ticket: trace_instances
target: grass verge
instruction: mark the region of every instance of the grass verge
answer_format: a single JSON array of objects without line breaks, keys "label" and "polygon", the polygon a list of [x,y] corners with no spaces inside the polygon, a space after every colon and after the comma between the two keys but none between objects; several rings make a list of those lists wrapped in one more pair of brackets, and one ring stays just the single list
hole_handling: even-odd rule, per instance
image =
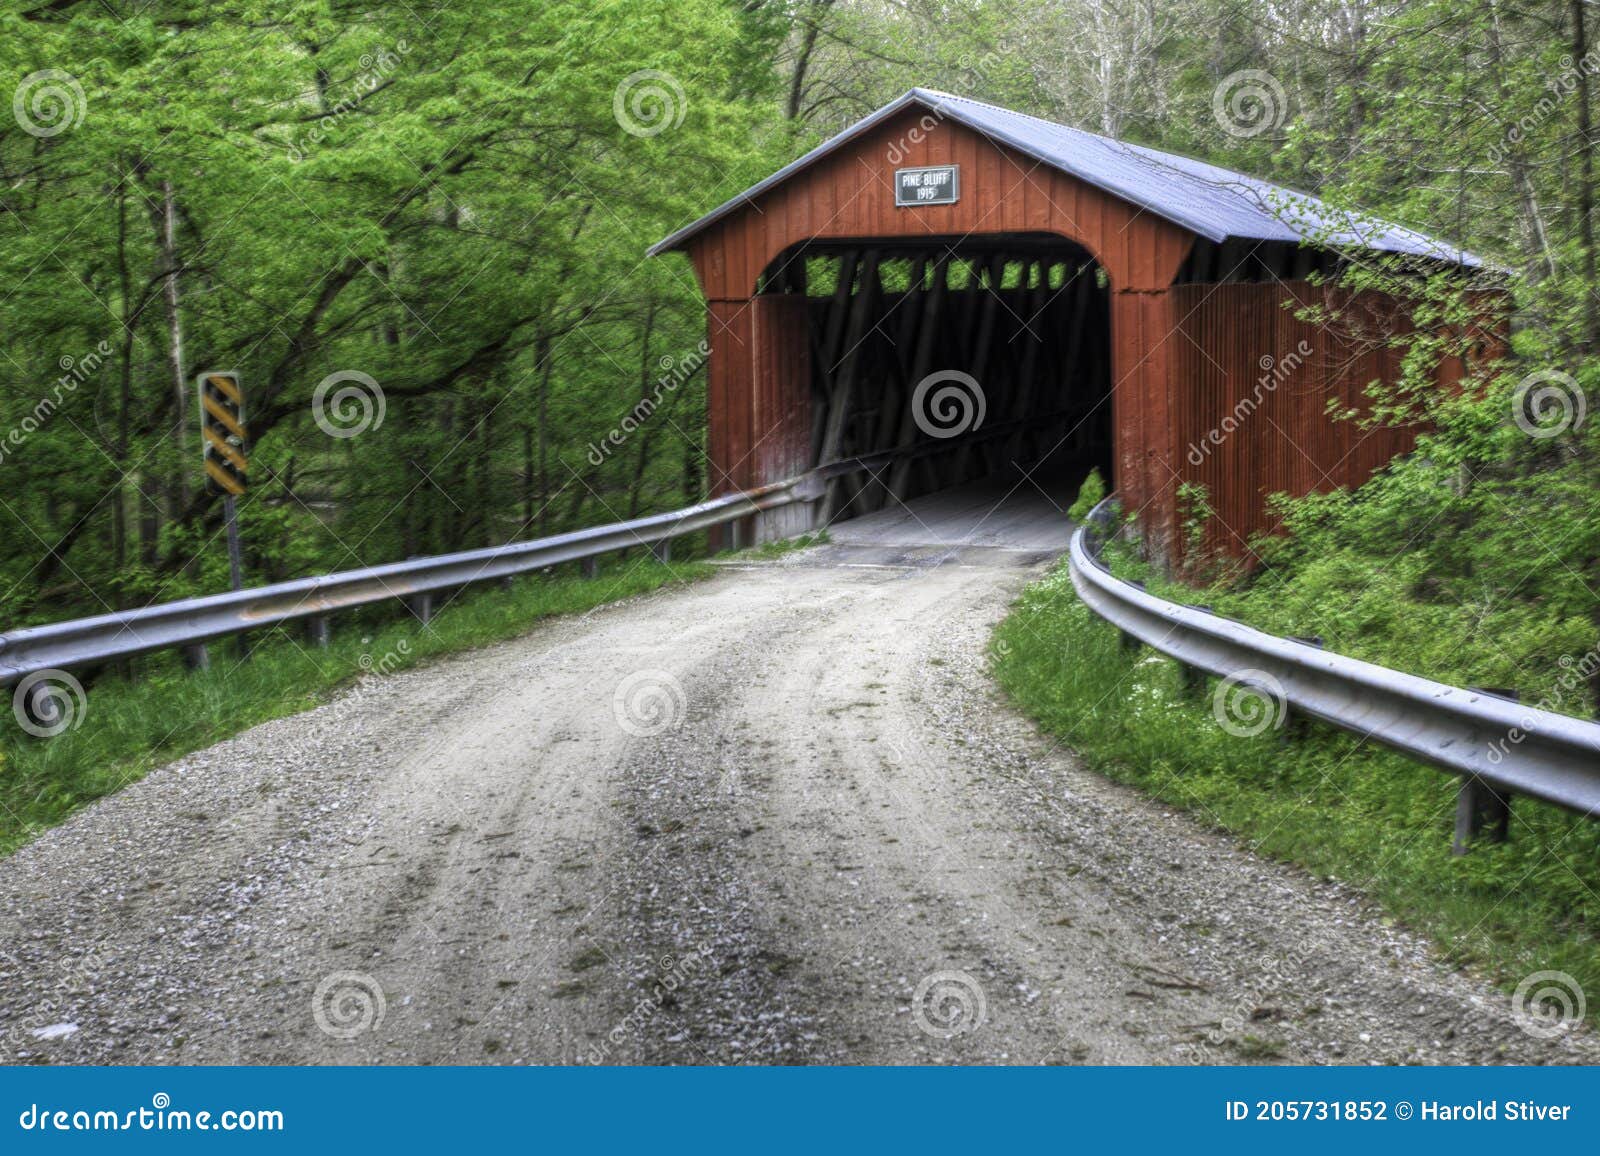
[{"label": "grass verge", "polygon": [[993,641],[995,674],[1015,702],[1104,774],[1192,812],[1261,853],[1352,884],[1379,900],[1393,915],[1432,937],[1450,962],[1473,965],[1509,988],[1535,970],[1565,971],[1590,993],[1600,992],[1600,825],[1531,800],[1514,801],[1510,842],[1480,845],[1461,858],[1450,855],[1456,792],[1455,778],[1345,734],[1315,726],[1293,740],[1275,728],[1249,739],[1225,733],[1212,713],[1213,683],[1200,695],[1185,695],[1175,663],[1147,649],[1123,650],[1116,631],[1077,600],[1064,563],[1020,598]]},{"label": "grass verge", "polygon": [[73,728],[47,740],[30,737],[12,724],[0,739],[0,855],[6,854],[91,801],[120,789],[163,763],[266,721],[315,707],[339,689],[372,672],[392,673],[428,658],[523,634],[538,621],[557,615],[580,613],[613,601],[712,574],[714,568],[698,562],[661,565],[647,558],[619,562],[590,579],[569,575],[522,577],[506,588],[474,590],[446,602],[426,626],[410,615],[375,609],[336,617],[329,647],[317,650],[301,641],[293,626],[253,635],[248,662],[240,660],[240,649],[231,639],[212,643],[210,670],[189,673],[170,653],[139,660],[133,677],[100,677],[90,684]]}]

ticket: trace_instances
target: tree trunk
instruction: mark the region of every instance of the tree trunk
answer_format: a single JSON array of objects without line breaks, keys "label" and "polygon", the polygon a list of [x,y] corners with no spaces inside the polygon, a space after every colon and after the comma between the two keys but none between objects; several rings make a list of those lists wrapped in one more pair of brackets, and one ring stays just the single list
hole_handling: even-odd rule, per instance
[{"label": "tree trunk", "polygon": [[1577,63],[1575,70],[1580,176],[1576,199],[1583,268],[1583,284],[1592,291],[1584,293],[1583,352],[1587,354],[1600,347],[1600,303],[1596,302],[1592,288],[1596,283],[1597,266],[1593,219],[1594,167],[1595,142],[1593,138],[1589,73],[1586,60],[1588,54],[1585,7],[1585,0],[1571,0],[1573,58]]},{"label": "tree trunk", "polygon": [[175,490],[178,500],[175,517],[188,507],[190,493],[188,481],[189,451],[187,432],[188,392],[184,361],[183,333],[180,308],[179,265],[176,244],[176,224],[177,214],[172,186],[169,181],[162,180],[161,250],[165,277],[164,294],[169,338],[168,365],[173,389],[174,407],[174,436],[181,457],[175,480]]}]

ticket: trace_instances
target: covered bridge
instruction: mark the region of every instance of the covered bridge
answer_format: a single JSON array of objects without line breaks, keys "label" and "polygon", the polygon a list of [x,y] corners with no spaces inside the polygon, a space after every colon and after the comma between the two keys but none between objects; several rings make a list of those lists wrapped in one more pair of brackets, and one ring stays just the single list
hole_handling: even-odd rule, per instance
[{"label": "covered bridge", "polygon": [[[816,509],[791,507],[766,514],[760,537],[779,536],[986,475],[1049,475],[1069,482],[1098,465],[1160,551],[1176,539],[1179,485],[1202,483],[1217,514],[1216,547],[1240,553],[1249,534],[1267,527],[1266,495],[1358,484],[1413,441],[1410,430],[1368,430],[1327,416],[1328,400],[1360,410],[1367,382],[1396,376],[1399,353],[1343,327],[1312,324],[1284,303],[1329,304],[1338,291],[1310,280],[1362,251],[1406,255],[1426,264],[1475,265],[1474,258],[1413,231],[1331,208],[1312,197],[1191,159],[1128,144],[968,99],[916,88],[651,248],[688,253],[708,303],[709,452],[715,493],[780,480],[821,463],[898,447],[935,446],[939,452],[904,457],[878,475],[839,478]],[[1398,323],[1392,301],[1362,300],[1377,330]]]}]

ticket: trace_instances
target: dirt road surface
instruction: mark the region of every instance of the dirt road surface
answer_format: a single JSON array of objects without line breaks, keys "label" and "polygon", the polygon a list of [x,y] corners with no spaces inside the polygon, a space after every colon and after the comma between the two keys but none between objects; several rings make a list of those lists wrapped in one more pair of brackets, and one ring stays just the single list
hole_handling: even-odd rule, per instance
[{"label": "dirt road surface", "polygon": [[1522,1029],[1505,994],[1439,963],[1429,948],[1348,890],[1256,858],[1229,838],[1091,774],[999,701],[985,670],[988,631],[1051,555],[1024,535],[953,550],[858,532],[777,560],[731,565],[710,580],[541,627],[517,640],[365,684],[327,707],[260,727],[152,773],[0,863],[0,1038],[9,1061],[35,1063],[885,1063],[1594,1062],[1592,1033],[1543,1038]]}]

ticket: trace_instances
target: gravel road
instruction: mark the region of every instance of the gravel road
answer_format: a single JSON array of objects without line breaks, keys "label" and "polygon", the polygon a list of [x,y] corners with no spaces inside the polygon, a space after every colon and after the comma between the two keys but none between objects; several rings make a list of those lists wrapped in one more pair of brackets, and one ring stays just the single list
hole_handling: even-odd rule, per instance
[{"label": "gravel road", "polygon": [[1544,1038],[1521,1029],[1506,994],[1441,964],[1423,940],[1393,925],[1350,890],[1256,858],[1232,840],[1086,771],[998,700],[984,666],[988,631],[1048,559],[1038,552],[830,544],[765,562],[732,564],[712,579],[539,627],[520,639],[363,684],[325,707],[257,728],[158,770],[0,863],[0,1045],[13,1063],[887,1063],[1594,1062],[1600,1053],[1589,1031]]}]

